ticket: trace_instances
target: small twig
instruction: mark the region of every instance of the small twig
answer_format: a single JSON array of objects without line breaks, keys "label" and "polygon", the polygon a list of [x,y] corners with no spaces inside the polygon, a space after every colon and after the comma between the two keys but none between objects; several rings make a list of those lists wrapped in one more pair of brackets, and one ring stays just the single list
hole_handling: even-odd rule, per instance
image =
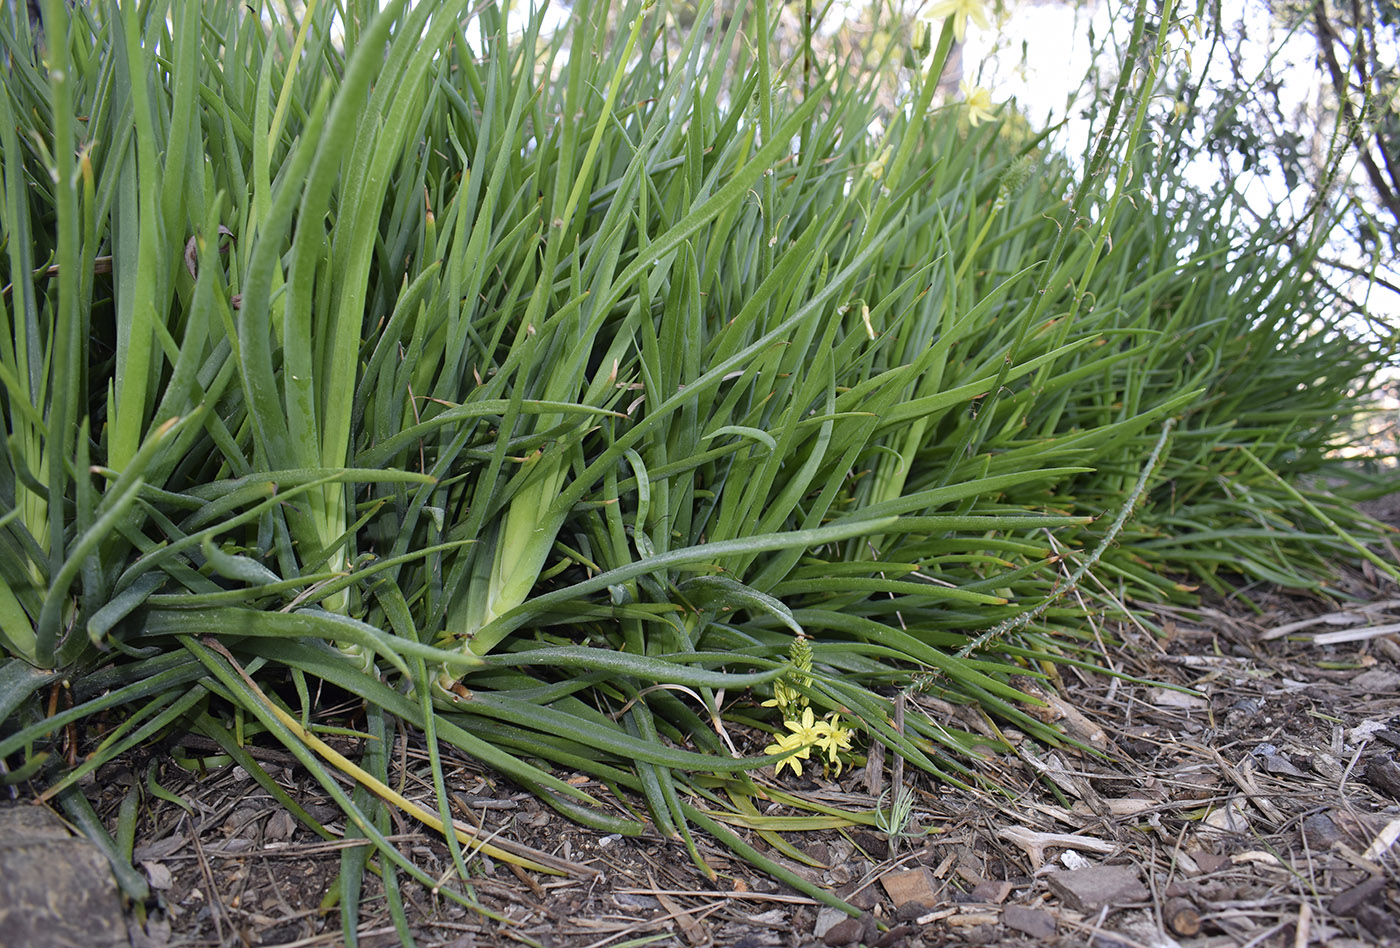
[{"label": "small twig", "polygon": [[1022,826],[1011,826],[998,829],[996,835],[1016,845],[1026,852],[1034,869],[1039,869],[1044,862],[1045,850],[1052,847],[1092,852],[1105,855],[1112,853],[1118,848],[1116,844],[1095,838],[1069,834],[1039,832]]},{"label": "small twig", "polygon": [[1295,948],[1303,948],[1310,943],[1312,911],[1309,902],[1303,901],[1299,907],[1294,940]]},{"label": "small twig", "polygon": [[[252,759],[292,766],[300,764],[291,753],[249,744],[241,747]],[[222,754],[227,752],[221,744],[209,738],[193,734],[183,734],[172,745],[189,750]]]},{"label": "small twig", "polygon": [[883,795],[884,777],[883,773],[885,753],[885,746],[877,740],[873,740],[868,751],[865,769],[865,782],[869,793],[873,796],[879,797]]},{"label": "small twig", "polygon": [[[93,275],[112,273],[112,259],[110,255],[94,257],[92,268]],[[34,279],[57,276],[61,271],[61,264],[52,264],[31,273]],[[9,283],[0,290],[0,296],[8,296],[12,293],[14,283]]]},{"label": "small twig", "polygon": [[212,870],[198,833],[192,825],[190,837],[208,893],[209,904],[208,908],[214,924],[217,941],[221,944],[226,944],[222,921],[228,913],[228,909],[219,893],[219,888],[213,876]]}]

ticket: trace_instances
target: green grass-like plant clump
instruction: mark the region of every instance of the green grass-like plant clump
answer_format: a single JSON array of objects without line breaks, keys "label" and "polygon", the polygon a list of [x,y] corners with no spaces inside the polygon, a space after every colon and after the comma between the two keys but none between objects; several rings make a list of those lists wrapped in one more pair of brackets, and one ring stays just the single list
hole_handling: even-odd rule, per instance
[{"label": "green grass-like plant clump", "polygon": [[[45,1],[42,29],[6,6],[0,123],[0,499],[0,761],[103,836],[77,781],[119,753],[181,728],[210,737],[317,832],[330,835],[257,767],[243,741],[275,740],[295,754],[373,845],[345,849],[340,898],[349,939],[366,866],[382,875],[405,939],[398,878],[437,885],[386,839],[390,805],[440,828],[452,821],[438,752],[443,743],[500,771],[572,818],[618,833],[653,829],[690,847],[696,826],[795,886],[836,903],[727,828],[737,822],[784,843],[746,801],[761,791],[790,803],[771,767],[844,767],[872,741],[941,780],[972,784],[971,735],[914,713],[896,730],[888,688],[918,684],[1052,743],[1062,740],[1010,682],[1099,655],[1079,611],[1178,596],[1234,573],[1314,588],[1370,534],[1320,483],[1361,388],[1389,354],[1348,337],[1308,267],[1313,243],[1243,228],[1232,196],[1191,189],[1152,90],[1176,24],[1139,9],[1124,70],[1083,161],[1067,162],[1007,108],[991,121],[936,93],[955,30],[947,21],[923,61],[850,76],[812,51],[781,61],[770,30],[779,8],[761,1],[743,16],[641,3],[576,2],[553,35],[533,16],[515,36],[495,4],[312,0],[290,21],[277,3]],[[439,809],[427,812],[393,793],[385,742],[398,720],[425,733]],[[364,698],[365,759],[346,761],[319,738],[314,698],[324,683]],[[475,848],[545,872],[560,868],[542,855],[458,831],[445,836],[464,879]],[[561,777],[575,771],[641,796],[647,813],[623,818]],[[56,750],[60,733],[109,709],[99,743],[70,767]],[[129,894],[145,891],[120,844],[107,840]],[[814,815],[875,825],[879,813]],[[893,80],[901,107],[879,105]]]}]

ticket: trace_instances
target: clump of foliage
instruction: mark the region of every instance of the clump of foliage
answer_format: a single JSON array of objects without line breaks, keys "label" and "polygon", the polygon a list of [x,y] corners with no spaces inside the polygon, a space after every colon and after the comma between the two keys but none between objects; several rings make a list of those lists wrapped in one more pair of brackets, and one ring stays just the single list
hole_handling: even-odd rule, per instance
[{"label": "clump of foliage", "polygon": [[[445,744],[498,770],[573,818],[619,833],[653,828],[690,848],[695,826],[804,891],[813,888],[729,829],[743,824],[786,846],[749,802],[759,792],[797,804],[771,776],[799,755],[841,768],[873,741],[939,780],[969,783],[972,736],[919,714],[894,728],[888,689],[911,681],[1056,743],[1011,680],[1097,655],[1067,589],[1102,607],[1186,594],[1185,575],[1216,583],[1225,570],[1315,586],[1365,538],[1357,515],[1305,479],[1319,473],[1379,355],[1338,332],[1294,329],[1329,312],[1305,264],[1262,230],[1240,238],[1229,201],[1182,191],[1147,111],[1174,21],[1138,12],[1129,54],[1147,65],[1115,88],[1095,151],[1076,167],[978,98],[975,113],[934,96],[954,36],[950,18],[911,71],[902,108],[882,112],[873,82],[770,56],[771,5],[725,18],[706,5],[682,30],[664,3],[573,4],[566,27],[545,36],[536,17],[515,37],[494,4],[315,2],[289,21],[271,4],[48,2],[40,34],[23,15],[0,15],[6,62],[0,105],[0,413],[7,450],[0,454],[0,761],[102,837],[77,781],[123,751],[182,727],[211,738],[317,833],[332,835],[259,769],[244,742],[273,740],[294,753],[372,846],[345,849],[340,902],[352,937],[361,875],[372,858],[406,939],[396,885],[406,875],[468,905],[470,890],[430,879],[386,838],[391,805],[437,828],[453,827],[439,753]],[[386,739],[399,721],[424,733],[439,807],[426,811],[392,789]],[[324,743],[314,698],[326,684],[364,698],[365,759],[349,762]],[[558,862],[459,825],[445,834],[463,879],[476,850],[543,872]],[[646,818],[619,817],[560,773],[580,772],[646,800]],[[62,735],[111,709],[96,747],[64,765]],[[878,823],[880,813],[821,811],[812,820]],[[744,728],[773,735],[735,748]]]}]

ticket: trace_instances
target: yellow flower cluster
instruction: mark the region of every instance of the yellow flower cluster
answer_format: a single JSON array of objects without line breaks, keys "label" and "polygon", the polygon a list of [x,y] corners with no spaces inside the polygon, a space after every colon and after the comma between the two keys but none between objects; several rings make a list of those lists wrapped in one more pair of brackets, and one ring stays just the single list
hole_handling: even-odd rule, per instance
[{"label": "yellow flower cluster", "polygon": [[802,773],[801,761],[809,760],[812,747],[817,747],[827,755],[826,766],[835,766],[838,777],[844,765],[840,756],[841,752],[850,750],[853,732],[842,724],[838,712],[832,712],[823,719],[816,719],[811,707],[802,710],[801,720],[787,720],[783,723],[792,733],[775,735],[775,742],[765,748],[765,753],[771,755],[786,755],[775,765],[775,775],[780,774],[784,766],[790,766],[796,776]]},{"label": "yellow flower cluster", "polygon": [[816,717],[806,697],[794,682],[810,686],[812,663],[810,643],[803,637],[795,639],[790,649],[791,671],[774,682],[774,698],[763,702],[763,706],[779,708],[784,717],[784,725],[790,733],[775,735],[774,743],[764,748],[767,755],[784,755],[775,766],[775,775],[780,774],[784,766],[789,766],[797,776],[802,772],[802,762],[811,758],[811,751],[814,747],[826,755],[825,767],[834,766],[838,777],[844,766],[843,753],[850,750],[853,731],[843,724],[839,713],[833,712],[820,719]]}]

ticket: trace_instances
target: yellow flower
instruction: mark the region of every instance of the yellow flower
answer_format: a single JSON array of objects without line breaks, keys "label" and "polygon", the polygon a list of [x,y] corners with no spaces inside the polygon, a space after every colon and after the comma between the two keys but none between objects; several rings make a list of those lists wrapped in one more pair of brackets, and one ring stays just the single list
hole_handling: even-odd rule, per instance
[{"label": "yellow flower", "polygon": [[787,755],[775,765],[775,775],[779,775],[784,766],[790,766],[795,774],[801,774],[802,766],[799,761],[809,760],[812,747],[820,748],[827,756],[826,769],[835,764],[837,777],[844,766],[841,754],[850,750],[853,732],[843,724],[839,713],[833,711],[824,719],[817,719],[811,707],[803,708],[800,719],[789,719],[784,721],[784,726],[792,733],[775,735],[774,742],[764,749],[767,755]]},{"label": "yellow flower", "polygon": [[790,766],[795,774],[800,776],[803,770],[799,761],[808,759],[810,755],[810,745],[797,734],[788,734],[784,735],[775,735],[775,743],[765,747],[765,754],[771,755],[788,754],[775,765],[775,776],[780,776],[783,766]]},{"label": "yellow flower", "polygon": [[968,119],[971,125],[975,127],[983,121],[994,119],[993,111],[995,107],[988,90],[979,86],[970,86],[964,81],[961,86],[968,112]]},{"label": "yellow flower", "polygon": [[786,727],[793,732],[792,736],[798,739],[805,745],[815,745],[822,739],[825,726],[825,722],[818,723],[811,708],[804,708],[801,719],[797,721],[789,720],[784,722]]},{"label": "yellow flower", "polygon": [[940,21],[952,16],[954,36],[959,43],[965,40],[967,22],[969,18],[981,29],[988,29],[991,25],[985,0],[939,0],[920,16],[928,21]]},{"label": "yellow flower", "polygon": [[840,766],[839,752],[851,750],[852,731],[841,724],[839,715],[833,711],[826,719],[817,725],[817,730],[821,732],[821,736],[816,740],[815,744],[827,753],[829,762],[837,765],[839,776]]}]

